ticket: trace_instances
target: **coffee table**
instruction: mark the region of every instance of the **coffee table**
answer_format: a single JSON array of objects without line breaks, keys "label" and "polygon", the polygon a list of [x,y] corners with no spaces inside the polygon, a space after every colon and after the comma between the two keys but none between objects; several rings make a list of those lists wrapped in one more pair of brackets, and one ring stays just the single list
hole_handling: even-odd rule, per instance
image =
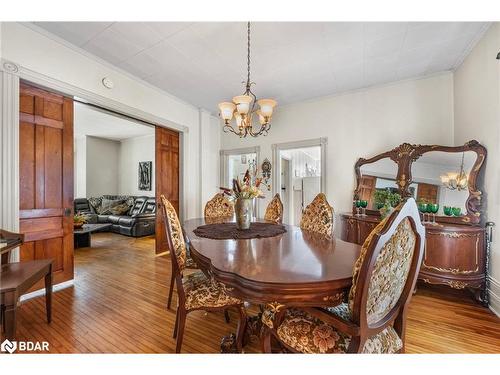
[{"label": "coffee table", "polygon": [[91,247],[91,233],[102,230],[108,229],[113,225],[109,223],[103,223],[101,224],[84,224],[82,228],[74,229],[74,248],[87,247]]}]

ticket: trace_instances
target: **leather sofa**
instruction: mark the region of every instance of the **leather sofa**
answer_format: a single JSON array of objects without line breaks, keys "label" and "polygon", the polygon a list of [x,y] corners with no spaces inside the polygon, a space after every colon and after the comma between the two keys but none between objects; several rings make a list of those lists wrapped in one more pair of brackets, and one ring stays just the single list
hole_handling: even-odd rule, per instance
[{"label": "leather sofa", "polygon": [[74,212],[86,215],[88,223],[108,223],[112,224],[110,229],[105,230],[116,233],[134,237],[139,237],[151,235],[155,233],[156,212],[156,202],[154,197],[140,196],[118,196],[104,195],[103,198],[112,199],[133,199],[133,204],[127,213],[122,215],[106,215],[97,213],[93,206],[89,202],[88,198],[76,198],[74,201]]}]

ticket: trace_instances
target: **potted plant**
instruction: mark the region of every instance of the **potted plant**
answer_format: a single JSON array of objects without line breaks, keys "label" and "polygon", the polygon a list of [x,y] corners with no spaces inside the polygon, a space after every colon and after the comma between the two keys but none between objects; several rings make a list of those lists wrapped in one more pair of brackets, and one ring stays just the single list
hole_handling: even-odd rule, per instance
[{"label": "potted plant", "polygon": [[374,195],[374,199],[376,208],[378,209],[380,213],[383,218],[390,214],[393,210],[401,201],[401,197],[399,193],[392,193],[389,188],[383,190],[379,189],[375,190]]},{"label": "potted plant", "polygon": [[75,229],[78,229],[82,227],[86,222],[87,221],[86,216],[80,213],[78,213],[74,215],[74,219],[73,224]]},{"label": "potted plant", "polygon": [[235,201],[235,212],[237,228],[241,230],[246,230],[250,228],[252,213],[253,202],[255,198],[264,198],[264,195],[259,188],[263,178],[257,178],[256,176],[257,172],[252,176],[248,170],[247,170],[242,181],[238,178],[233,180],[233,185],[232,189],[220,187],[224,193],[228,195],[231,199]]}]

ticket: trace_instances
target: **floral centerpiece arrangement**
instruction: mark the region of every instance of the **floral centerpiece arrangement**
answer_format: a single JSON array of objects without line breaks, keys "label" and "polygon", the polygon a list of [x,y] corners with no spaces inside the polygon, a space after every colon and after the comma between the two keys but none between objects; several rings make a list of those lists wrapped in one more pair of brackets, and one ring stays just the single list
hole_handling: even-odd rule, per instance
[{"label": "floral centerpiece arrangement", "polygon": [[262,182],[262,178],[257,177],[257,170],[252,175],[249,170],[247,170],[241,182],[239,178],[233,179],[232,189],[221,187],[220,189],[235,202],[236,223],[239,230],[246,230],[250,228],[252,213],[253,202],[255,198],[264,198],[264,194],[259,188]]}]

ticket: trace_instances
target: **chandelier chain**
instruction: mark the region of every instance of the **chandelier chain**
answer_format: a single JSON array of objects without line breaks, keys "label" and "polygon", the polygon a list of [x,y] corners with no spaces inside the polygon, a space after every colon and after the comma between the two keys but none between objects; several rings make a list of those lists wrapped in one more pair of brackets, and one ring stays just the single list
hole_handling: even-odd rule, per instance
[{"label": "chandelier chain", "polygon": [[251,89],[250,88],[250,45],[250,22],[248,22],[247,25],[247,90]]}]

